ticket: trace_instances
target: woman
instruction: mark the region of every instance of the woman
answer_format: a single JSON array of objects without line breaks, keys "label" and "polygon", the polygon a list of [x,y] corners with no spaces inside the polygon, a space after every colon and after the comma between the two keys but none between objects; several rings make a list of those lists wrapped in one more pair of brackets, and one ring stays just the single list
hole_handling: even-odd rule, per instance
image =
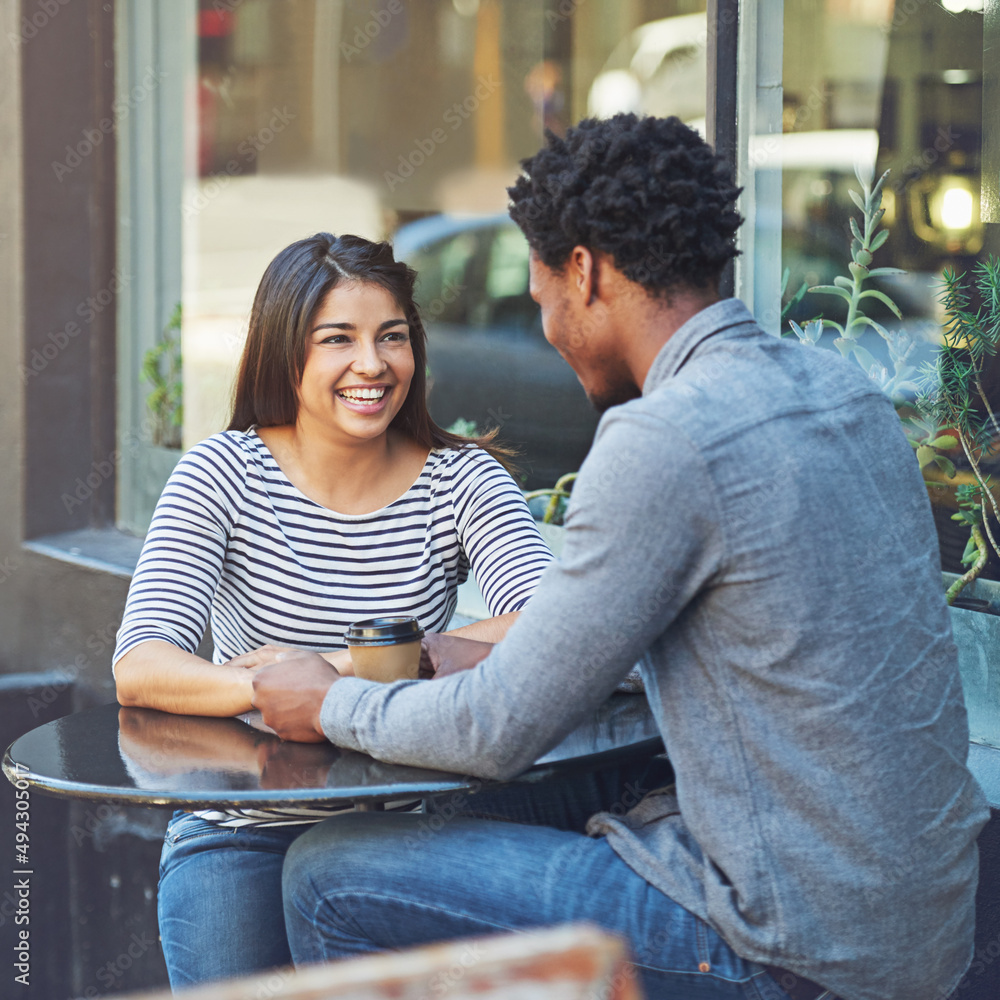
[{"label": "woman", "polygon": [[[338,668],[350,670],[342,634],[356,620],[386,614],[415,615],[429,633],[445,628],[455,608],[457,587],[472,570],[495,617],[457,631],[468,637],[497,642],[528,599],[550,557],[515,483],[494,456],[488,439],[473,441],[447,433],[432,423],[425,402],[426,337],[413,299],[414,272],[394,258],[389,244],[321,233],[288,246],[270,263],[255,297],[229,428],[196,446],[182,458],[161,496],[131,585],[114,660],[119,702],[178,713],[231,716],[251,709],[252,676],[282,648],[318,650]],[[291,809],[279,813],[240,809],[176,814],[169,825],[161,861],[159,916],[164,951],[173,988],[290,963],[279,888],[283,856],[292,839],[330,810]],[[215,651],[212,664],[194,654],[210,618]]]}]

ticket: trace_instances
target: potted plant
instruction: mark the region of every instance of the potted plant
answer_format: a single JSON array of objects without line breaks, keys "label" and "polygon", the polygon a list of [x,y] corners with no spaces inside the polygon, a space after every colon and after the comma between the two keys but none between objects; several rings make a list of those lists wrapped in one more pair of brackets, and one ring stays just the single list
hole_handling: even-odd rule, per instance
[{"label": "potted plant", "polygon": [[[966,573],[949,580],[946,595],[949,605],[983,571],[988,555],[986,540],[1000,556],[989,514],[1000,520],[1000,508],[980,464],[1000,430],[982,385],[984,362],[995,353],[1000,334],[1000,264],[988,261],[976,267],[976,288],[985,303],[974,314],[970,309],[970,292],[964,276],[945,270],[942,297],[946,318],[942,348],[935,362],[920,373],[910,360],[914,343],[904,332],[890,331],[864,312],[869,301],[879,301],[901,320],[901,312],[886,292],[865,285],[872,278],[906,273],[895,267],[872,267],[875,252],[884,244],[890,232],[880,227],[884,213],[880,196],[888,171],[872,187],[858,171],[862,192],[849,192],[861,212],[860,220],[850,218],[852,237],[849,276],[838,276],[832,285],[813,286],[808,292],[840,296],[848,305],[844,324],[820,317],[802,326],[790,320],[790,328],[803,342],[816,344],[828,326],[840,334],[833,342],[845,357],[852,357],[895,403],[929,490],[948,489],[957,508],[951,519],[963,526],[968,538],[962,558]],[[869,328],[878,333],[886,344],[892,368],[891,372],[858,342],[862,333]],[[973,482],[959,472],[948,453],[961,450],[972,471]],[[907,402],[906,393],[916,394],[914,402]],[[794,303],[803,296],[800,288]]]},{"label": "potted plant", "polygon": [[152,511],[166,482],[182,454],[183,390],[181,340],[182,308],[178,302],[157,341],[143,356],[139,379],[151,388],[146,397],[146,415],[143,438],[147,429],[150,443],[138,455],[137,483],[141,498],[141,510]]}]

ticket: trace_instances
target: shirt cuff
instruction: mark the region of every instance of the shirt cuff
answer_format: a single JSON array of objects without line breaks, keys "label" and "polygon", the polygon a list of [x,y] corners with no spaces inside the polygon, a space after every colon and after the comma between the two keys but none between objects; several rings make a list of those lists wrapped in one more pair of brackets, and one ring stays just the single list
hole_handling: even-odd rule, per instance
[{"label": "shirt cuff", "polygon": [[335,745],[348,749],[363,750],[362,746],[355,736],[355,730],[352,721],[356,707],[365,694],[376,687],[384,686],[372,681],[354,677],[343,677],[332,684],[325,697],[320,710],[320,724],[326,738]]}]

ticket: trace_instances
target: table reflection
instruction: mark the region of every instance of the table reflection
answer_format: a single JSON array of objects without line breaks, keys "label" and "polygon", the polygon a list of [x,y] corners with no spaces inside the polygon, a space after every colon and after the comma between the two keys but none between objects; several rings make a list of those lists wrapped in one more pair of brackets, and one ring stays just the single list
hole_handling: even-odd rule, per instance
[{"label": "table reflection", "polygon": [[[107,705],[48,723],[15,741],[4,756],[3,769],[10,776],[14,770],[34,788],[54,794],[136,804],[205,807],[370,803],[409,797],[418,798],[481,786],[472,776],[381,762],[362,752],[342,749],[328,743],[310,744],[286,742],[262,727],[257,714],[234,719],[177,715],[155,710]],[[588,715],[574,731],[522,778],[535,781],[565,771],[595,766],[617,755],[656,752],[658,734],[644,696],[619,695]]]}]

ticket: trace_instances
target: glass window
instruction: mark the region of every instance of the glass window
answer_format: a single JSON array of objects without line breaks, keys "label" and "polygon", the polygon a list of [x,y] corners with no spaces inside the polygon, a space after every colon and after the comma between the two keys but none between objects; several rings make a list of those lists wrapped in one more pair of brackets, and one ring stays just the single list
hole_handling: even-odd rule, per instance
[{"label": "glass window", "polygon": [[[905,364],[918,368],[918,376],[888,386],[903,417],[912,413],[920,368],[935,361],[942,344],[941,277],[946,268],[966,273],[987,253],[1000,253],[1000,214],[995,190],[1000,176],[996,130],[997,62],[988,55],[999,39],[989,37],[981,0],[936,0],[920,4],[877,0],[784,0],[779,127],[768,130],[759,120],[747,154],[757,198],[752,225],[759,247],[768,227],[780,224],[781,266],[787,277],[779,316],[779,281],[774,270],[759,280],[769,263],[758,249],[753,289],[758,315],[776,332],[819,315],[843,323],[849,303],[834,293],[809,293],[793,302],[800,286],[831,285],[840,276],[850,279],[852,220],[861,216],[851,197],[861,187],[854,170],[875,179],[888,169],[883,199],[886,242],[875,252],[872,267],[902,268],[903,274],[880,274],[863,286],[885,294],[899,306],[899,317],[878,295],[865,299],[865,312],[893,338],[902,335],[911,349]],[[959,469],[954,479],[935,466],[925,469],[926,477],[942,484],[931,489],[945,569],[958,570],[969,528],[952,522],[958,484],[974,482],[972,470],[959,452],[949,455]],[[861,336],[859,360],[876,362],[870,373],[886,385],[897,371],[885,337],[869,326]],[[984,381],[988,394],[995,395],[997,364],[988,362]],[[771,201],[761,196],[770,178],[781,178]],[[836,331],[826,330],[822,345],[835,349]],[[997,471],[989,453],[982,455],[984,471]],[[994,114],[984,114],[992,95]]]},{"label": "glass window", "polygon": [[542,339],[537,310],[527,294],[527,246],[506,215],[506,187],[517,177],[518,161],[540,148],[543,127],[559,132],[588,113],[609,114],[623,109],[677,115],[703,128],[705,109],[706,4],[697,0],[503,0],[241,0],[200,0],[197,13],[196,99],[189,103],[187,133],[195,145],[183,194],[183,285],[184,445],[188,446],[225,426],[233,377],[256,284],[271,257],[291,241],[321,230],[390,239],[420,273],[418,296],[428,328],[432,414],[445,427],[458,418],[500,428],[502,439],[521,448],[526,486],[550,485],[558,475],[579,467],[597,422],[573,373]]}]

